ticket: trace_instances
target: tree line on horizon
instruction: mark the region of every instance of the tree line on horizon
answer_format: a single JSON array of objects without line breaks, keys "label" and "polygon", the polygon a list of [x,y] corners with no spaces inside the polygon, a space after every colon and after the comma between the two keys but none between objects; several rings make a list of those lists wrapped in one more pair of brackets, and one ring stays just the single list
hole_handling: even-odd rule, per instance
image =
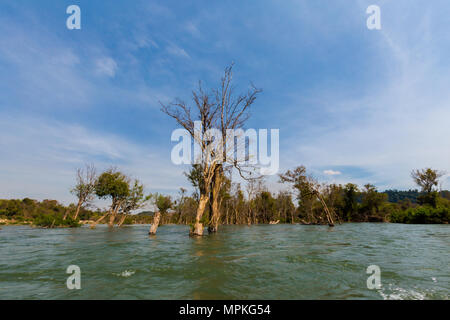
[{"label": "tree line on horizon", "polygon": [[[307,173],[305,167],[301,166],[280,175],[280,180],[286,182],[286,176],[291,177],[292,190],[286,190],[273,194],[261,179],[249,181],[244,188],[238,183],[234,183],[226,176],[219,192],[219,216],[218,223],[222,225],[249,225],[274,223],[328,224],[323,205],[312,190],[317,190],[337,222],[386,222],[409,223],[448,223],[450,216],[450,191],[438,191],[440,172],[429,168],[412,172],[413,179],[421,189],[404,191],[390,190],[379,192],[372,184],[367,184],[361,188],[354,184],[322,184]],[[180,224],[192,226],[196,223],[196,215],[199,202],[199,192],[195,169],[186,174],[194,187],[193,195],[187,195],[187,190],[181,187],[177,197],[158,194],[144,194],[144,185],[137,180],[132,180],[116,169],[109,169],[97,176],[92,165],[77,171],[77,181],[72,191],[79,201],[66,207],[53,200],[45,200],[41,202],[27,198],[20,200],[0,200],[0,217],[7,219],[15,219],[18,223],[28,220],[40,227],[79,226],[80,220],[90,221],[92,227],[101,222],[109,215],[109,227],[140,223],[152,224],[154,234],[159,224]],[[111,202],[107,210],[96,209],[90,210],[93,197],[109,198]],[[207,206],[200,222],[207,226],[212,213],[211,206]],[[154,211],[143,210],[144,207],[151,204],[155,207]]]}]

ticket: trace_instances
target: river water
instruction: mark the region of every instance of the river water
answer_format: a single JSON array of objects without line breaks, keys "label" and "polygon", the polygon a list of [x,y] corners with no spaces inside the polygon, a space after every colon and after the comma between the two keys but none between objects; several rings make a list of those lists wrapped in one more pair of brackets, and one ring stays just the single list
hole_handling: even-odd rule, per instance
[{"label": "river water", "polygon": [[[104,226],[99,226],[94,231],[86,227],[71,229],[34,229],[27,226],[3,226],[0,232],[0,299],[449,299],[450,287],[450,225],[412,225],[365,223],[348,223],[331,228],[324,226],[284,225],[222,226],[219,234],[189,239],[187,226],[161,226],[156,236],[147,236],[149,225],[135,225],[111,230]],[[68,290],[66,284],[68,265],[78,265],[81,270],[81,290]],[[366,269],[371,265],[378,265],[381,271],[381,289],[368,289]]]}]

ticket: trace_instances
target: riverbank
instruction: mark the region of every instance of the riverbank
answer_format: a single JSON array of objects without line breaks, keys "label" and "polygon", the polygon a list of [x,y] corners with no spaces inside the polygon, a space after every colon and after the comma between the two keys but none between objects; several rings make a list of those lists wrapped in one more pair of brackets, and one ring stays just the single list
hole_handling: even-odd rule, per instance
[{"label": "riverbank", "polygon": [[[101,222],[96,224],[96,220],[81,220],[77,221],[77,225],[73,226],[56,225],[52,226],[42,226],[34,224],[32,220],[26,221],[0,218],[0,226],[29,226],[35,228],[47,229],[56,228],[71,228],[94,224],[99,225],[107,225],[107,222]],[[348,222],[338,223],[337,225],[352,223],[357,223],[355,224],[363,223],[396,224],[438,224],[449,225],[448,221],[439,222],[435,223],[407,223],[403,222],[379,221],[362,221],[360,222]],[[293,225],[316,226],[322,226],[325,224],[310,223],[304,222],[288,223],[271,223],[251,224],[254,225],[287,225]],[[150,225],[151,221],[146,222],[138,222],[125,224],[122,226],[133,225]],[[160,226],[189,226],[184,224],[168,223],[167,224],[163,224]],[[237,225],[221,225],[221,228],[225,226],[244,226],[247,224],[241,224]],[[407,219],[404,216],[403,219]],[[418,218],[415,219],[419,220]]]}]

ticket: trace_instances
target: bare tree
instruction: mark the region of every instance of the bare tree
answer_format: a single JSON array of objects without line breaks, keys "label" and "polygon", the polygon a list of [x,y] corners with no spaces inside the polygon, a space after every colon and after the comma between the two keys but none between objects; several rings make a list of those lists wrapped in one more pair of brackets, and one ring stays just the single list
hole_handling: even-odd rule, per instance
[{"label": "bare tree", "polygon": [[[227,136],[228,130],[242,128],[250,115],[249,110],[260,90],[252,86],[246,94],[235,95],[232,83],[232,65],[226,68],[219,88],[208,93],[203,90],[200,83],[198,90],[192,93],[195,108],[188,107],[183,101],[178,99],[173,103],[166,105],[162,104],[162,111],[175,119],[181,126],[187,130],[196,143],[201,147],[201,159],[196,159],[197,169],[201,171],[202,183],[198,185],[200,193],[195,225],[191,233],[197,235],[203,235],[203,226],[200,221],[209,200],[211,203],[211,209],[212,213],[208,229],[211,233],[217,231],[220,215],[220,192],[224,176],[224,171],[230,167],[236,168],[241,176],[245,175],[244,169],[248,159],[234,159],[234,137]],[[197,131],[194,124],[194,119],[201,121],[201,129]],[[218,132],[214,131],[218,125]]]},{"label": "bare tree", "polygon": [[[233,64],[225,69],[224,74],[221,80],[220,87],[213,91],[218,111],[217,113],[220,132],[222,136],[222,143],[223,161],[215,167],[214,174],[212,181],[212,202],[211,206],[212,214],[209,227],[209,232],[217,232],[220,218],[220,191],[224,178],[224,172],[233,168],[237,169],[242,178],[248,180],[253,172],[254,166],[250,164],[249,158],[243,157],[239,157],[238,153],[235,158],[235,135],[228,136],[229,130],[233,130],[234,134],[236,129],[242,129],[244,125],[250,116],[250,109],[255,101],[257,96],[262,90],[257,88],[252,84],[247,93],[235,95],[232,82],[233,74],[232,70]],[[238,145],[237,149],[241,148],[245,151],[246,143],[243,129],[237,137],[237,141],[244,145]],[[249,151],[249,157],[251,156]]]},{"label": "bare tree", "polygon": [[[220,159],[214,154],[212,144],[214,140],[210,137],[210,133],[209,129],[213,129],[216,121],[217,107],[209,94],[205,93],[202,88],[201,83],[199,83],[199,87],[197,91],[192,92],[195,109],[188,106],[182,101],[178,99],[174,102],[168,105],[161,104],[163,112],[176,120],[178,124],[188,131],[190,135],[200,148],[201,152],[200,159],[195,159],[197,163],[197,168],[200,172],[202,181],[199,185],[199,202],[197,210],[195,224],[191,232],[192,235],[203,235],[203,226],[200,222],[203,215],[210,196],[210,192],[211,182],[213,178],[216,167]],[[196,129],[194,122],[195,120],[199,120],[201,124],[201,129]],[[193,115],[195,112],[196,116]]]},{"label": "bare tree", "polygon": [[[95,187],[97,179],[95,166],[91,164],[84,167],[86,168],[78,168],[76,171],[76,176],[77,182],[75,186],[71,191],[78,199],[78,201],[74,217],[74,219],[77,219],[82,206],[88,204],[93,201],[95,192]],[[63,218],[66,219],[67,216],[67,212]]]}]

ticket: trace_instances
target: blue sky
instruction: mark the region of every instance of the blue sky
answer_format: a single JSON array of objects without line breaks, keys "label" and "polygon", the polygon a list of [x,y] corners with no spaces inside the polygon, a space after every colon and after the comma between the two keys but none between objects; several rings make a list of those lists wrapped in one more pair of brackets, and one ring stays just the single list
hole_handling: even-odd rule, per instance
[{"label": "blue sky", "polygon": [[[144,182],[148,191],[175,194],[180,186],[189,187],[182,173],[187,168],[173,165],[170,160],[171,143],[170,136],[177,124],[159,111],[159,101],[168,102],[177,96],[188,101],[192,90],[200,79],[209,87],[216,86],[225,66],[234,61],[236,84],[245,91],[250,81],[264,90],[255,104],[248,128],[280,128],[280,170],[303,164],[321,181],[336,182],[373,183],[381,189],[414,187],[409,175],[411,169],[429,166],[450,172],[450,58],[450,6],[448,1],[378,1],[326,0],[270,1],[75,1],[7,1],[0,3],[0,198],[53,198],[65,202],[74,201],[69,192],[74,179],[74,168],[93,162],[100,170],[115,165]],[[66,9],[71,3],[81,7],[82,30],[66,29]],[[368,30],[366,8],[373,3],[381,7],[382,30]],[[448,175],[443,182],[443,188],[450,188]],[[277,189],[276,177],[267,181]]]}]

